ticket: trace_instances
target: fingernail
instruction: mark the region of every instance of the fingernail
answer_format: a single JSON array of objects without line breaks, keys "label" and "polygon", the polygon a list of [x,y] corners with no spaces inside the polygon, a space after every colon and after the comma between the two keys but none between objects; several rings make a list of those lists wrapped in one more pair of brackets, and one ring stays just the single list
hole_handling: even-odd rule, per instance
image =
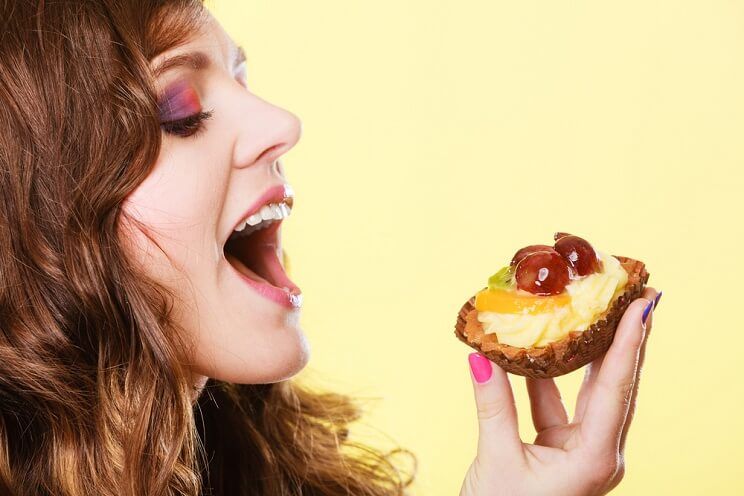
[{"label": "fingernail", "polygon": [[643,312],[642,317],[642,324],[646,325],[645,324],[649,314],[654,305],[654,300],[653,300],[648,303]]},{"label": "fingernail", "polygon": [[659,302],[663,293],[663,291],[660,291],[657,295],[654,301],[654,311],[658,306]]},{"label": "fingernail", "polygon": [[468,356],[471,371],[477,383],[481,384],[489,380],[492,374],[492,366],[490,361],[482,355],[478,353],[472,353]]}]

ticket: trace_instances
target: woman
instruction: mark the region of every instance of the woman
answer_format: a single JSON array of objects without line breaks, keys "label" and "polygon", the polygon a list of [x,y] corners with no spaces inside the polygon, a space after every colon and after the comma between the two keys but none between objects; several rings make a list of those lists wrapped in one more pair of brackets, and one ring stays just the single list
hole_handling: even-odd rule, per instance
[{"label": "woman", "polygon": [[[103,0],[79,2],[5,2],[1,6],[0,81],[0,309],[0,495],[403,495],[408,482],[389,456],[349,440],[346,427],[359,413],[347,397],[306,391],[289,381],[308,362],[308,349],[298,321],[302,294],[281,269],[280,224],[292,207],[292,193],[284,178],[280,158],[299,140],[301,127],[298,117],[259,98],[246,88],[244,54],[197,0]],[[463,484],[462,495],[521,494],[604,495],[622,478],[624,441],[631,419],[649,321],[641,317],[657,295],[649,288],[626,312],[610,352],[588,368],[574,420],[569,423],[553,380],[528,381],[534,422],[539,434],[534,446],[518,438],[512,393],[504,372],[477,354],[470,357],[480,428],[478,451]]]}]

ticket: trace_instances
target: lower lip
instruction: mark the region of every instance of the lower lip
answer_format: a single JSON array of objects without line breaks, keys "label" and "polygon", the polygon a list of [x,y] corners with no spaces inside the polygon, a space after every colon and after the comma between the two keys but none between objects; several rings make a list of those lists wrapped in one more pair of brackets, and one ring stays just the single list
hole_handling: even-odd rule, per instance
[{"label": "lower lip", "polygon": [[244,281],[264,297],[279,304],[284,307],[290,309],[300,308],[302,304],[302,295],[298,287],[294,285],[287,285],[290,289],[287,291],[281,288],[268,284],[253,280],[239,272],[233,268],[243,281]]}]

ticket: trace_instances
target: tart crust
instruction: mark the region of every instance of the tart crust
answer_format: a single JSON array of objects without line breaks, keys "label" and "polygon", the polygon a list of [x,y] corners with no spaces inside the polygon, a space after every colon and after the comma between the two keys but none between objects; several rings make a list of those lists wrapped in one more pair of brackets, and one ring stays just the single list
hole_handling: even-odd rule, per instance
[{"label": "tart crust", "polygon": [[624,312],[632,301],[640,296],[649,278],[644,263],[627,257],[615,256],[629,275],[624,291],[611,301],[607,309],[584,331],[570,331],[567,336],[544,347],[521,348],[499,343],[495,333],[484,333],[482,325],[477,319],[477,311],[474,306],[475,296],[471,297],[460,309],[455,326],[455,336],[479,352],[508,372],[532,378],[546,378],[559,376],[575,370],[587,364],[606,352],[613,340],[616,327]]}]

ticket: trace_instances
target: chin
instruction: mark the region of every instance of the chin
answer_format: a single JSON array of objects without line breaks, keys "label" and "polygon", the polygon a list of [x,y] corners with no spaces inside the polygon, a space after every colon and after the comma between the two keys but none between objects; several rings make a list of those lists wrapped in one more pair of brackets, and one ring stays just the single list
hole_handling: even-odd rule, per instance
[{"label": "chin", "polygon": [[206,360],[204,356],[197,357],[197,365],[194,370],[199,374],[221,381],[240,384],[267,384],[279,382],[290,379],[301,371],[309,361],[310,355],[310,345],[301,329],[293,329],[291,339],[277,339],[273,340],[260,350],[250,349],[241,352],[236,350],[231,353],[212,353],[213,360]]},{"label": "chin", "polygon": [[298,334],[298,339],[293,347],[289,350],[283,350],[282,359],[277,361],[275,366],[266,369],[262,377],[256,380],[255,376],[252,380],[241,382],[244,383],[253,383],[266,384],[280,382],[290,379],[299,373],[308,363],[310,356],[310,346],[304,334],[301,330]]}]

